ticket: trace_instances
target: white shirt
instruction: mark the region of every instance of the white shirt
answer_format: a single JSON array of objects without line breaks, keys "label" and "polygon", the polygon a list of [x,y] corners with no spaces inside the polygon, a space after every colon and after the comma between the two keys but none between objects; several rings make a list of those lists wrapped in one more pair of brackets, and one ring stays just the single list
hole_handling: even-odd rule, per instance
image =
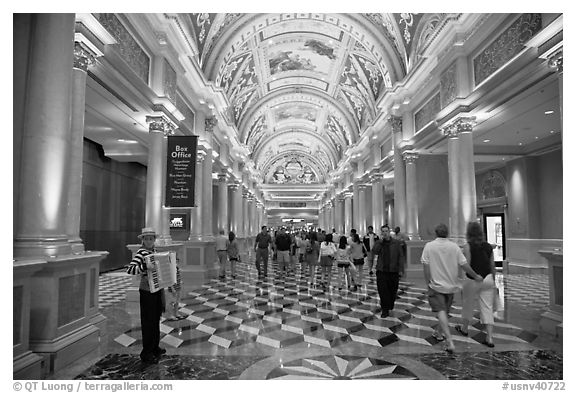
[{"label": "white shirt", "polygon": [[459,246],[446,238],[438,238],[426,244],[422,253],[421,262],[430,266],[430,280],[429,287],[438,292],[448,294],[457,292],[461,286],[458,277],[459,267],[467,263],[465,256]]}]

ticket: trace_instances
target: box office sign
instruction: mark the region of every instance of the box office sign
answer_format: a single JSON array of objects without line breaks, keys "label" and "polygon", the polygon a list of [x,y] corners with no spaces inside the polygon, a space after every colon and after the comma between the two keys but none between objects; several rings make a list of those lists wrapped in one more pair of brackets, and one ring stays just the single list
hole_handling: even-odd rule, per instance
[{"label": "box office sign", "polygon": [[166,190],[165,207],[195,207],[195,174],[197,143],[197,136],[168,136],[167,161]]}]

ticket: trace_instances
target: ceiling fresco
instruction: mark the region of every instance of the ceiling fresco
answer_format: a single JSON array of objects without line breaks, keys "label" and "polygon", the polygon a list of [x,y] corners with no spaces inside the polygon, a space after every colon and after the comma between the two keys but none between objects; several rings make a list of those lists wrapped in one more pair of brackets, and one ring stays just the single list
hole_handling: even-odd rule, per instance
[{"label": "ceiling fresco", "polygon": [[[297,182],[323,182],[344,156],[346,150],[357,141],[364,129],[372,124],[378,112],[377,103],[396,82],[403,79],[429,41],[448,14],[380,14],[376,13],[346,14],[287,13],[283,14],[189,14],[198,45],[200,64],[207,78],[224,90],[229,101],[231,117],[237,128],[240,141],[248,148],[252,161],[267,183],[290,184]],[[297,167],[300,162],[301,170],[298,174],[289,171]],[[304,170],[309,165],[311,172]]]}]

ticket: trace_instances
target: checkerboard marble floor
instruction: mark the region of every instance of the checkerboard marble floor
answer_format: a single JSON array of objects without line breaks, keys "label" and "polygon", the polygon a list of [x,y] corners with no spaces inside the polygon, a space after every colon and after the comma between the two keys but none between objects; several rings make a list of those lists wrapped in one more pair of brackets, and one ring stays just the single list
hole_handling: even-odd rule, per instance
[{"label": "checkerboard marble floor", "polygon": [[[279,277],[277,264],[270,259],[268,278],[258,278],[252,255],[244,254],[235,278],[213,279],[181,296],[179,306],[180,320],[161,319],[161,345],[168,350],[159,365],[143,369],[138,359],[141,348],[141,334],[137,303],[125,301],[126,291],[132,279],[121,271],[103,274],[100,278],[100,310],[109,320],[109,330],[98,355],[99,361],[68,375],[59,375],[55,378],[119,379],[128,376],[147,379],[274,379],[336,378],[489,379],[491,366],[499,378],[515,379],[519,368],[513,364],[529,364],[533,376],[557,378],[562,369],[562,343],[555,343],[556,348],[549,352],[537,328],[536,318],[526,319],[525,314],[538,315],[548,302],[546,276],[498,275],[497,282],[505,303],[505,309],[497,314],[494,332],[495,348],[491,349],[483,345],[484,337],[478,317],[470,327],[470,335],[464,338],[453,329],[461,320],[461,297],[456,295],[450,319],[456,351],[452,358],[443,351],[443,344],[431,336],[437,321],[429,306],[422,280],[401,281],[395,308],[387,318],[380,318],[379,300],[374,277],[366,275],[362,287],[356,292],[331,288],[325,291],[318,287],[308,285],[298,263],[294,264],[294,271],[283,278]],[[337,270],[333,269],[332,285],[336,283]],[[466,357],[466,365],[461,364],[460,357]],[[519,313],[523,317],[514,322]]]},{"label": "checkerboard marble floor", "polygon": [[[277,278],[277,265],[271,261],[271,270],[267,278],[259,279],[251,263],[239,263],[236,279],[214,279],[182,297],[179,312],[187,317],[177,321],[163,319],[161,325],[161,342],[167,347],[196,353],[200,350],[258,347],[279,348],[319,347],[334,348],[355,343],[377,348],[384,348],[396,352],[408,348],[412,351],[436,351],[442,349],[432,334],[437,321],[428,304],[424,289],[406,281],[401,281],[395,308],[387,318],[380,318],[378,294],[374,278],[369,277],[359,291],[353,292],[332,288],[327,291],[308,285],[305,279],[301,277],[299,264],[295,264],[295,271],[283,278]],[[523,344],[529,345],[537,336],[521,328],[497,319],[494,334],[496,346]],[[467,337],[454,335],[457,347],[468,350],[483,350],[484,334],[477,320],[470,328],[471,334]],[[117,344],[126,348],[138,348],[141,343],[141,333],[137,319],[134,326],[114,339]],[[460,323],[461,304],[457,296],[451,315],[450,326]],[[524,301],[525,296],[516,289],[506,300]],[[523,279],[513,280],[508,278],[503,282],[522,289]],[[117,286],[120,277],[115,276],[106,283]],[[336,269],[334,269],[332,283],[336,282]]]}]

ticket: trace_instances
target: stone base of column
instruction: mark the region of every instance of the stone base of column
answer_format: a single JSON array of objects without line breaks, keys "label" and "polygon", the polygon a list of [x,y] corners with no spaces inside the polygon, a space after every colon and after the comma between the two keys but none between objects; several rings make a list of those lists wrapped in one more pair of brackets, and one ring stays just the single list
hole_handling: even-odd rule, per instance
[{"label": "stone base of column", "polygon": [[79,238],[70,239],[69,242],[71,249],[72,253],[75,254],[79,254],[84,252],[85,250],[84,244],[82,243],[82,239],[78,237]]},{"label": "stone base of column", "polygon": [[13,245],[13,254],[15,258],[31,258],[49,256],[68,255],[72,253],[71,247],[67,237],[59,237],[51,239],[39,238],[15,238]]},{"label": "stone base of column", "polygon": [[424,276],[423,267],[421,262],[421,258],[423,250],[425,245],[428,241],[420,240],[411,240],[406,242],[407,247],[406,264],[406,275],[404,276],[404,280],[409,279],[423,278]]},{"label": "stone base of column", "polygon": [[46,360],[43,373],[54,373],[99,347],[101,333],[100,328],[107,322],[98,310],[99,263],[109,253],[105,252],[86,252],[82,254],[48,258],[40,271],[29,277],[31,289],[30,299],[29,349]]},{"label": "stone base of column", "polygon": [[26,380],[31,379],[38,380],[42,378],[43,358],[31,352],[32,351],[27,351],[27,352],[13,359],[13,379],[18,380]]},{"label": "stone base of column", "polygon": [[207,240],[203,237],[198,239],[191,239],[183,243],[183,252],[180,261],[180,269],[182,277],[182,296],[186,295],[188,291],[196,289],[209,280],[218,277],[219,265],[213,238]]}]

